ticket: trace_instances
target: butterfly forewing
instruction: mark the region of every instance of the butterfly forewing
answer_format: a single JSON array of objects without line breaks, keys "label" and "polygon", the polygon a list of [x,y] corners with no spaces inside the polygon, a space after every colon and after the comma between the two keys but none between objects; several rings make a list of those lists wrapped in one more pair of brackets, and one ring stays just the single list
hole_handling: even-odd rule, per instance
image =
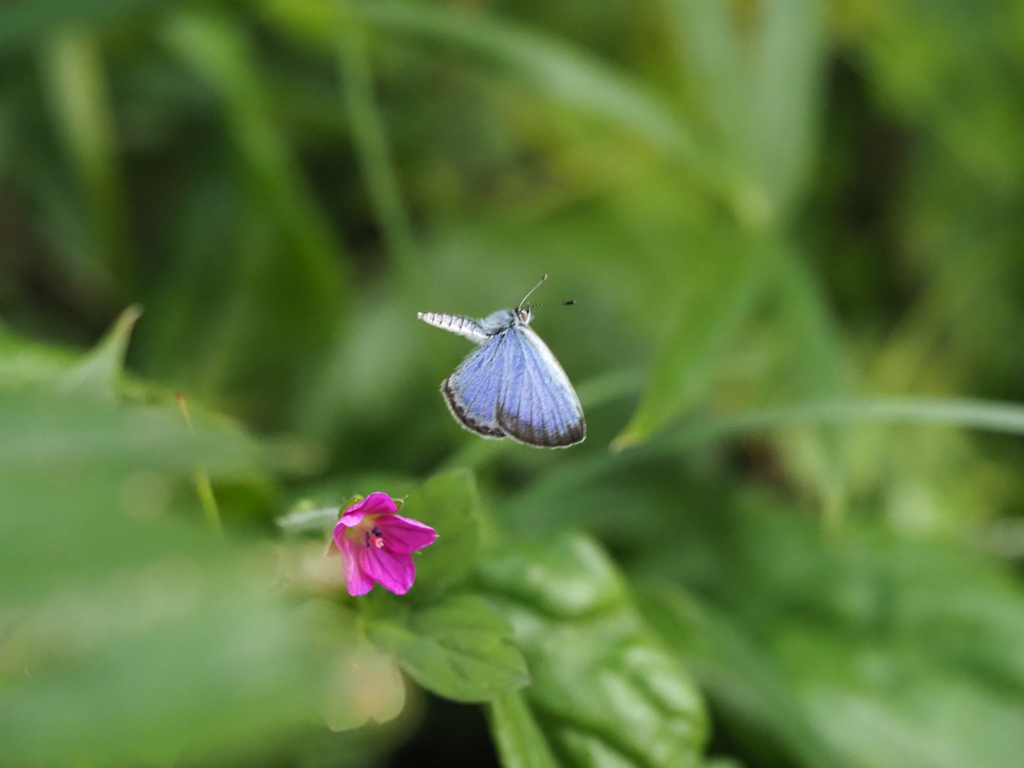
[{"label": "butterfly forewing", "polygon": [[504,363],[496,410],[497,425],[514,439],[532,445],[546,447],[564,447],[583,441],[586,431],[582,408],[568,378],[553,355],[536,333],[526,326],[519,326],[506,332]]}]

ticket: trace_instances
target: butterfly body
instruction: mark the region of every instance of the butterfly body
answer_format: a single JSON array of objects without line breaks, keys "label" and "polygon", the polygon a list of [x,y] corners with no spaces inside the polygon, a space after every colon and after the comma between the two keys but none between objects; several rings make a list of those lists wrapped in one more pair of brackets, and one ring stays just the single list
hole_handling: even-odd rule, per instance
[{"label": "butterfly body", "polygon": [[585,437],[586,429],[582,408],[569,380],[555,357],[529,325],[533,315],[530,306],[497,311],[480,320],[442,313],[419,313],[417,317],[428,323],[470,339],[479,345],[440,387],[449,409],[458,422],[466,428],[486,438],[499,439],[506,437],[536,447],[566,447],[581,442]]}]

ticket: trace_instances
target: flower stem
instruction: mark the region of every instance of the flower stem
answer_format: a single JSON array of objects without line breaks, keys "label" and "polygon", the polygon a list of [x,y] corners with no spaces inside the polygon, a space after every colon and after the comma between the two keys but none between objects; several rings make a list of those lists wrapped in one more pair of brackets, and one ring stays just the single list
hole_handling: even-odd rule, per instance
[{"label": "flower stem", "polygon": [[[207,524],[216,535],[223,536],[223,528],[212,486],[208,473],[202,467],[196,467],[193,475],[197,493]],[[188,411],[186,399],[183,393],[178,393],[176,397],[181,412],[190,430],[195,436],[195,430]]]},{"label": "flower stem", "polygon": [[290,512],[277,520],[277,524],[285,531],[291,533],[298,533],[312,531],[329,530],[338,520],[341,506],[334,506],[315,509],[301,509]]}]

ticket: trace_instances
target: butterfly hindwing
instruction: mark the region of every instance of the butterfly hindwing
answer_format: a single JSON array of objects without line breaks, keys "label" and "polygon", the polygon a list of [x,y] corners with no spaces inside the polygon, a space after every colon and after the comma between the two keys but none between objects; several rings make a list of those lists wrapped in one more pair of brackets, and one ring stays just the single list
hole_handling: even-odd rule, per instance
[{"label": "butterfly hindwing", "polygon": [[583,441],[586,431],[582,408],[569,380],[554,356],[536,333],[526,325],[516,327],[502,333],[503,342],[497,362],[500,373],[500,382],[494,418],[498,427],[515,440],[539,447],[564,447]]},{"label": "butterfly hindwing", "polygon": [[497,422],[496,407],[500,385],[507,339],[501,333],[492,337],[471,353],[455,371],[442,383],[441,390],[452,414],[466,428],[485,437],[499,439],[506,435]]}]

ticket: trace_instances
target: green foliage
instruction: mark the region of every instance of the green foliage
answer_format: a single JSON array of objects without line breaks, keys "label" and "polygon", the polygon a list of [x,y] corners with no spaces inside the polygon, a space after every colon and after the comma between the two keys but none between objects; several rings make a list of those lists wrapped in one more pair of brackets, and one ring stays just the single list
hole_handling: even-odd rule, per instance
[{"label": "green foliage", "polygon": [[693,152],[692,141],[680,117],[672,114],[656,94],[591,55],[565,43],[523,28],[509,20],[493,21],[420,3],[361,3],[359,8],[368,20],[384,30],[418,34],[442,44],[459,46],[493,64],[503,65],[557,103],[592,113],[639,134],[659,147],[689,157]]},{"label": "green foliage", "polygon": [[115,393],[114,389],[121,375],[131,332],[141,313],[140,308],[133,306],[125,310],[118,319],[115,325],[94,349],[87,354],[59,379],[57,385],[59,389],[77,394],[112,397]]},{"label": "green foliage", "polygon": [[433,606],[414,612],[403,626],[395,621],[379,620],[372,622],[369,631],[370,638],[395,656],[405,671],[415,680],[429,690],[450,699],[467,702],[483,702],[527,684],[529,680],[523,658],[511,642],[511,631],[502,615],[477,598],[466,596],[455,596]]},{"label": "green foliage", "polygon": [[256,443],[236,430],[201,428],[192,434],[170,406],[121,405],[110,400],[109,386],[135,316],[130,310],[107,339],[75,366],[52,377],[53,387],[0,389],[0,517],[3,653],[0,669],[0,722],[5,760],[17,764],[46,764],[73,756],[88,762],[173,761],[185,746],[203,753],[222,748],[225,739],[257,740],[282,734],[317,715],[318,668],[317,627],[262,587],[273,561],[263,546],[213,541],[193,522],[170,513],[181,504],[176,486],[197,461],[219,478],[251,476],[265,468]]},{"label": "green foliage", "polygon": [[408,514],[434,528],[438,533],[438,541],[417,556],[417,591],[413,599],[418,601],[431,599],[447,591],[464,579],[476,560],[481,534],[481,515],[479,499],[473,475],[465,470],[453,470],[431,478],[407,498],[406,505]]},{"label": "green foliage", "polygon": [[[636,614],[618,572],[597,545],[585,537],[569,535],[544,544],[532,544],[494,554],[480,566],[479,580],[512,622],[516,640],[525,653],[533,680],[524,695],[552,746],[571,765],[673,766],[697,765],[707,726],[700,696],[680,664],[657,641]],[[528,720],[515,701],[504,701],[498,706],[494,724],[511,728],[512,735],[496,737],[498,744],[514,743],[516,755],[524,750],[523,742],[537,743]],[[530,760],[543,765],[544,753],[528,746]]]},{"label": "green foliage", "polygon": [[676,321],[672,332],[654,363],[643,398],[631,420],[615,442],[615,448],[625,448],[645,440],[706,397],[722,354],[751,312],[762,287],[765,257],[743,244],[721,247],[721,258],[708,265],[710,274],[701,278],[699,290]]},{"label": "green foliage", "polygon": [[40,0],[4,8],[0,20],[0,50],[10,49],[38,42],[48,34],[64,25],[118,21],[122,18],[147,7],[158,5],[158,0],[86,0],[82,2],[72,2],[68,0]]},{"label": "green foliage", "polygon": [[640,597],[645,616],[661,635],[672,642],[716,707],[725,713],[724,726],[732,738],[749,743],[758,754],[775,757],[785,755],[807,766],[843,766],[844,762],[821,734],[816,732],[800,703],[769,658],[754,645],[742,629],[731,624],[727,616],[717,614],[712,606],[699,604],[688,592],[667,581],[641,590]]},{"label": "green foliage", "polygon": [[494,735],[495,745],[503,766],[510,768],[554,768],[557,764],[543,735],[528,705],[519,691],[512,691],[493,698],[489,708],[491,728]]},{"label": "green foliage", "polygon": [[[504,768],[697,765],[812,768],[1010,766],[1024,753],[1024,598],[1020,584],[1024,346],[1022,9],[1011,0],[663,0],[647,3],[271,0],[177,4],[139,0],[29,0],[0,6],[0,764],[406,765],[427,761],[430,738],[450,733],[469,751],[481,722],[422,693],[480,707]],[[470,347],[415,320],[417,310],[482,315],[514,304],[546,272],[539,302],[577,299],[573,308],[538,307],[534,324],[572,378],[587,412],[588,441],[563,452],[473,437],[452,422],[436,389]],[[349,596],[327,535],[347,499],[380,490],[404,501],[401,513],[436,528],[438,542],[414,555],[418,579],[408,595]]]},{"label": "green foliage", "polygon": [[[651,552],[644,570],[682,577],[728,608],[727,616],[669,584],[654,584],[644,590],[645,616],[685,655],[714,701],[745,727],[736,732],[737,738],[775,740],[775,748],[810,765],[940,764],[1002,765],[1024,745],[1020,732],[1008,727],[1024,706],[1020,649],[1024,636],[1024,594],[1013,576],[977,555],[939,545],[904,542],[874,530],[851,530],[842,540],[824,541],[805,523],[776,515],[770,506],[755,502],[738,509],[722,509],[726,524],[716,531],[707,526],[691,528],[705,545],[732,552],[731,567],[714,573],[697,570],[674,552]],[[951,738],[951,722],[970,729]],[[765,544],[779,557],[766,557]]]}]

